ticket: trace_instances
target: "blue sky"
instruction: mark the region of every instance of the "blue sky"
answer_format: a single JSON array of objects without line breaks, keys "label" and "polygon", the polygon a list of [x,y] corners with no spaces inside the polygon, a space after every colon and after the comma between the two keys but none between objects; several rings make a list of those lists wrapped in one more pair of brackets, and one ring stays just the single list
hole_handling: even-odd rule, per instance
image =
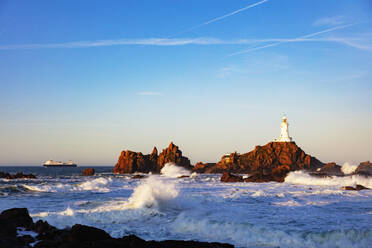
[{"label": "blue sky", "polygon": [[358,163],[372,158],[372,74],[372,1],[326,0],[252,0],[124,1],[14,1],[0,0],[0,164],[38,164],[47,159],[67,160],[72,159],[81,164],[113,164],[123,148],[149,153],[155,144],[161,150],[171,141],[175,142],[192,161],[216,162],[226,152],[248,152],[256,145],[264,145],[278,136],[281,116],[286,112],[290,125],[290,134],[301,148],[325,162],[329,161]]}]

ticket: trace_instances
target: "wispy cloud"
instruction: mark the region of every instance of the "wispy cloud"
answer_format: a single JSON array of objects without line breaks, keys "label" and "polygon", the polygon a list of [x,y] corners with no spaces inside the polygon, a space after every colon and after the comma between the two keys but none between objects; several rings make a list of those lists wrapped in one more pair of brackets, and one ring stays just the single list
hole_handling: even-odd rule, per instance
[{"label": "wispy cloud", "polygon": [[327,17],[321,18],[317,20],[313,23],[313,26],[337,26],[345,24],[348,22],[347,18],[344,16],[334,16],[332,17]]},{"label": "wispy cloud", "polygon": [[144,92],[139,92],[138,95],[145,96],[159,96],[162,94],[159,92],[146,91]]},{"label": "wispy cloud", "polygon": [[[284,43],[294,42],[315,41],[326,41],[341,42],[341,40],[332,39],[308,39],[325,33],[327,33],[342,29],[355,25],[357,24],[346,24],[348,25],[343,25],[331,28],[326,29],[324,30],[309,34],[295,38],[291,39],[284,39],[280,41],[273,43],[248,49],[233,53],[227,56],[233,56],[242,54],[267,48],[270,47],[277,46]],[[341,43],[348,44],[344,42],[343,42]]]},{"label": "wispy cloud", "polygon": [[194,26],[179,32],[171,36],[169,37],[171,37],[188,32],[201,27],[221,20],[247,10],[251,8],[255,7],[268,1],[270,0],[263,0],[261,1],[260,1],[237,10],[219,17],[217,17],[205,22]]}]

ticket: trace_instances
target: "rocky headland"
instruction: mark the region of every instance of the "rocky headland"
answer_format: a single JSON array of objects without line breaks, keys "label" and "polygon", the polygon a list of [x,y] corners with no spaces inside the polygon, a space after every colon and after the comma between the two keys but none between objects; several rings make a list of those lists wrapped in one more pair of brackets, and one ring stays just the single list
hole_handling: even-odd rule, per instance
[{"label": "rocky headland", "polygon": [[154,241],[146,241],[134,235],[130,235],[119,238],[113,238],[105,231],[97,228],[78,224],[73,225],[71,228],[62,229],[58,229],[45,221],[40,220],[34,223],[26,208],[14,208],[3,211],[0,215],[0,248],[27,248],[31,247],[38,248],[76,248],[81,247],[104,248],[120,248],[124,247],[129,248],[187,248],[195,247],[206,248],[233,248],[233,245],[222,243],[213,243],[193,241],[174,240]]},{"label": "rocky headland", "polygon": [[[221,182],[268,182],[270,181],[283,182],[290,171],[305,170],[313,176],[321,177],[336,176],[345,176],[341,169],[341,166],[333,162],[329,163],[323,163],[316,158],[306,153],[294,142],[270,142],[263,146],[257,146],[251,151],[246,153],[240,154],[236,152],[224,155],[218,163],[205,163],[199,162],[192,166],[189,159],[183,156],[181,151],[177,146],[172,143],[158,155],[156,146],[151,154],[144,155],[140,152],[135,152],[127,150],[122,152],[114,169],[114,173],[129,174],[137,172],[144,173],[159,173],[166,163],[171,162],[177,165],[198,173],[211,174],[222,173]],[[361,163],[353,173],[365,176],[372,176],[372,164],[368,161]],[[250,176],[246,178],[233,174],[249,174]]]}]

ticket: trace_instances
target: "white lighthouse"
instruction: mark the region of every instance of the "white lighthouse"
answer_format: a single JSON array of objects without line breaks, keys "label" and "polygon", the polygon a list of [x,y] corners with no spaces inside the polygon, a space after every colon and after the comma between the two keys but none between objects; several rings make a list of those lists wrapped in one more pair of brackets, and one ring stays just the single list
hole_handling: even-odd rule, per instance
[{"label": "white lighthouse", "polygon": [[287,117],[283,115],[281,125],[281,130],[279,138],[274,140],[274,142],[291,142],[293,141],[291,137],[289,136],[288,127]]}]

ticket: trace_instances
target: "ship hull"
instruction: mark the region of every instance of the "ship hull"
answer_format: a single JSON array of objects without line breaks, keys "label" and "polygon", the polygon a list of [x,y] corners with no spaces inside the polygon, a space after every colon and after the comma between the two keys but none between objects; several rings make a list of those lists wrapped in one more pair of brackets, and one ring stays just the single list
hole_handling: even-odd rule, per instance
[{"label": "ship hull", "polygon": [[42,166],[47,167],[77,167],[77,165],[75,164],[54,164],[56,165],[50,164],[45,164]]}]

